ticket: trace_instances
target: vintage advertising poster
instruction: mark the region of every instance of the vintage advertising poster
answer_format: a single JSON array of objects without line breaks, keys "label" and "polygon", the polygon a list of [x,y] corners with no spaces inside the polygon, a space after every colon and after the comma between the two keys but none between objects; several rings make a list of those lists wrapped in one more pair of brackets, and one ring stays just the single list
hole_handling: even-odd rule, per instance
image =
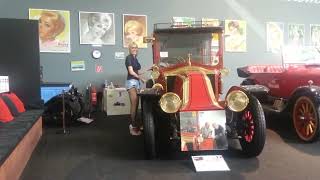
[{"label": "vintage advertising poster", "polygon": [[80,11],[79,14],[79,28],[80,40],[80,44],[92,44],[111,45],[115,45],[115,30],[114,19],[114,15],[113,13],[91,12],[84,12]]},{"label": "vintage advertising poster", "polygon": [[201,23],[202,23],[202,27],[215,27],[220,26],[220,22],[219,19],[207,18],[202,18]]},{"label": "vintage advertising poster", "polygon": [[195,18],[193,17],[172,17],[172,22],[175,28],[176,26],[176,28],[183,27],[191,27],[193,23],[194,25],[195,21]]},{"label": "vintage advertising poster", "polygon": [[147,16],[145,15],[139,15],[127,14],[123,14],[123,46],[126,47],[132,42],[138,43],[137,44],[139,49],[140,48],[147,48],[147,43],[143,43],[143,37],[147,36]]},{"label": "vintage advertising poster", "polygon": [[288,24],[288,45],[291,46],[302,46],[304,45],[305,33],[305,28],[304,24]]},{"label": "vintage advertising poster", "polygon": [[35,20],[39,20],[39,42],[40,52],[66,53],[70,53],[71,50],[70,45],[70,11],[59,10],[39,9],[29,9],[29,19]]},{"label": "vintage advertising poster", "polygon": [[311,45],[314,46],[320,46],[320,24],[311,24],[310,27],[310,31]]},{"label": "vintage advertising poster", "polygon": [[85,62],[83,61],[71,61],[71,71],[81,71],[85,70]]},{"label": "vintage advertising poster", "polygon": [[225,20],[225,50],[228,52],[246,52],[246,21],[238,20]]},{"label": "vintage advertising poster", "polygon": [[210,150],[220,150],[227,149],[228,145],[227,140],[225,126],[225,111],[221,110],[222,111],[203,111],[181,112],[180,115],[180,121],[181,143],[181,151],[189,151]]},{"label": "vintage advertising poster", "polygon": [[284,37],[284,24],[279,22],[267,22],[266,26],[267,38],[267,51],[270,52],[277,53],[281,52],[281,49],[283,45]]}]

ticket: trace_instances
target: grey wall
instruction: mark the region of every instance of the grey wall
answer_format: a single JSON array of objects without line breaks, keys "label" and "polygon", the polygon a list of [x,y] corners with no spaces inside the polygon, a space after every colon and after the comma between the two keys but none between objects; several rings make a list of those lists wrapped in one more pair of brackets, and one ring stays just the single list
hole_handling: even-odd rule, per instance
[{"label": "grey wall", "polygon": [[[117,84],[123,85],[126,77],[126,73],[123,60],[114,60],[114,52],[121,51],[127,53],[127,49],[122,47],[122,14],[138,14],[147,15],[148,19],[148,34],[152,33],[153,24],[160,22],[169,22],[173,16],[185,16],[196,17],[198,21],[203,17],[223,19],[239,19],[247,21],[247,53],[225,53],[225,66],[229,68],[231,72],[229,76],[225,78],[225,89],[234,84],[239,84],[242,80],[237,78],[236,71],[237,67],[253,64],[273,64],[280,63],[280,55],[270,53],[266,52],[265,23],[269,21],[279,21],[285,23],[285,34],[287,34],[287,23],[298,23],[305,24],[306,30],[306,44],[309,44],[309,24],[320,24],[320,13],[319,15],[320,4],[314,3],[305,3],[300,0],[267,0],[186,0],[163,0],[159,1],[151,0],[118,0],[114,1],[110,0],[73,0],[63,1],[41,0],[0,0],[0,18],[28,18],[28,8],[39,8],[63,10],[69,10],[71,14],[71,53],[67,54],[47,53],[40,53],[40,62],[44,69],[44,81],[55,82],[72,82],[77,86],[81,88],[85,87],[88,83],[101,84],[107,79]],[[79,45],[78,15],[79,11],[83,11],[106,12],[115,14],[116,30],[116,45],[98,47],[103,52],[101,60],[94,60],[91,56],[91,52],[94,48],[89,45]],[[150,44],[147,49],[141,49],[139,53],[139,59],[144,69],[151,66],[152,62],[152,52]],[[70,60],[84,60],[86,63],[86,71],[74,72],[70,72]],[[95,64],[103,65],[104,69],[103,73],[95,73]],[[318,1],[307,0],[306,1],[316,2]]]}]

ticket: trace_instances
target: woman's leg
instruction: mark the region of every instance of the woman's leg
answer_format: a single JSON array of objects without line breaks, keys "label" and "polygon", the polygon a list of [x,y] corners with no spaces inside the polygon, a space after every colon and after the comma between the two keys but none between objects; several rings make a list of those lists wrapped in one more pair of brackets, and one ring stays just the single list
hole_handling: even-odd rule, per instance
[{"label": "woman's leg", "polygon": [[131,123],[133,127],[138,127],[136,120],[136,116],[137,110],[139,99],[138,100],[137,92],[136,88],[132,88],[128,90],[129,95],[131,104],[130,109],[131,120],[130,124]]}]

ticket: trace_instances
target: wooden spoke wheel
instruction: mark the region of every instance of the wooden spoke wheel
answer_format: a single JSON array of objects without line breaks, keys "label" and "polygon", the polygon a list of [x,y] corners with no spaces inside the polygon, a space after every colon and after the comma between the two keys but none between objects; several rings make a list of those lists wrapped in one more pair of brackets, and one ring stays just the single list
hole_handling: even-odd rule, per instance
[{"label": "wooden spoke wheel", "polygon": [[295,130],[300,139],[307,142],[311,142],[315,140],[319,137],[319,115],[318,108],[310,97],[306,96],[301,96],[296,100],[293,111],[293,122]]}]

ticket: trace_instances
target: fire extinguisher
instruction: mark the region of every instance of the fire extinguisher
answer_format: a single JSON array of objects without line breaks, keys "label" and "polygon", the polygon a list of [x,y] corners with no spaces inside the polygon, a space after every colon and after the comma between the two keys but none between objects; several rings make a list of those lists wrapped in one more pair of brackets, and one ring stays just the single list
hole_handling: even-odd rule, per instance
[{"label": "fire extinguisher", "polygon": [[91,104],[93,105],[97,105],[97,92],[95,86],[91,86]]}]

